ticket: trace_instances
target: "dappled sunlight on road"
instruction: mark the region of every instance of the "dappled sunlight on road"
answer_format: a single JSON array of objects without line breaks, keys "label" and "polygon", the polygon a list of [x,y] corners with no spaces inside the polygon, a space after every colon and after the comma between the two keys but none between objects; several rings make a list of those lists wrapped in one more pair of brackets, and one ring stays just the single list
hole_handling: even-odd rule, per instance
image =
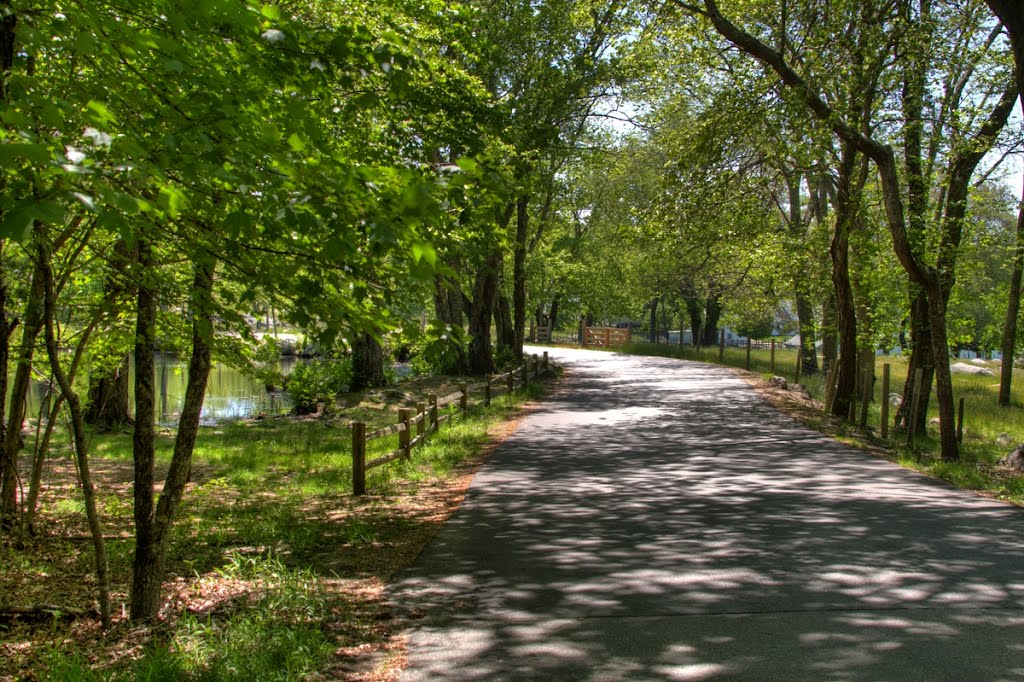
[{"label": "dappled sunlight on road", "polygon": [[[570,378],[498,450],[476,478],[462,507],[419,561],[392,589],[399,608],[425,616],[417,621],[408,679],[763,679],[766,668],[790,679],[815,679],[815,670],[830,679],[926,679],[930,664],[950,673],[998,669],[1003,679],[1022,679],[1017,612],[1024,603],[1024,518],[1020,510],[964,492],[850,449],[805,428],[768,406],[746,384],[722,368],[668,359],[558,351],[570,369]],[[991,644],[974,654],[962,635],[970,630],[985,634]]]}]

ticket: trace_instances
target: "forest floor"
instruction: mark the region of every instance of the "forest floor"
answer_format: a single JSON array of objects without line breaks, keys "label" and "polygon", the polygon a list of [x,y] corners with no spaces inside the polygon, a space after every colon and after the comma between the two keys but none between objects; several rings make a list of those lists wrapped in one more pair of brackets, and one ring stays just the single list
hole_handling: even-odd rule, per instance
[{"label": "forest floor", "polygon": [[[404,640],[382,594],[391,575],[412,561],[459,504],[476,469],[492,449],[516,428],[524,408],[523,397],[497,399],[491,408],[446,426],[408,463],[370,478],[367,495],[356,498],[350,492],[347,420],[388,413],[388,408],[458,389],[456,380],[428,379],[374,392],[339,406],[340,411],[321,418],[283,418],[233,424],[204,430],[172,545],[163,613],[157,623],[139,627],[126,617],[133,545],[130,433],[95,437],[92,462],[110,565],[113,627],[104,633],[97,620],[94,555],[80,499],[74,462],[60,446],[46,462],[45,484],[33,533],[5,537],[0,547],[0,680],[131,679],[154,669],[159,679],[260,679],[262,664],[269,670],[284,666],[296,671],[289,679],[394,680],[403,664]],[[284,624],[263,623],[268,612],[293,604],[311,611]],[[309,649],[309,655],[292,660],[294,649]],[[255,452],[291,451],[291,457]],[[541,389],[534,384],[526,396],[536,396]]]}]

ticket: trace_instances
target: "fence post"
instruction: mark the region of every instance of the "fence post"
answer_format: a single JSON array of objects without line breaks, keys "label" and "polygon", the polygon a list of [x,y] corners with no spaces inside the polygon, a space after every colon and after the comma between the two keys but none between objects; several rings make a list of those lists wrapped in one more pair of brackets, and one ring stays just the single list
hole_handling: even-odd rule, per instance
[{"label": "fence post", "polygon": [[751,339],[748,335],[746,345],[746,352],[745,369],[749,372],[751,365]]},{"label": "fence post", "polygon": [[891,366],[888,362],[883,365],[882,392],[882,402],[880,406],[881,411],[880,420],[880,435],[882,439],[886,439],[888,435],[889,399]]},{"label": "fence post", "polygon": [[466,414],[468,411],[468,400],[469,388],[467,383],[459,383],[459,389],[461,394],[460,399],[460,409],[463,414]]},{"label": "fence post", "polygon": [[357,496],[365,494],[366,474],[365,464],[366,450],[366,426],[364,422],[360,421],[352,421],[350,425],[352,433],[352,456],[353,462],[352,466],[353,494]]},{"label": "fence post", "polygon": [[799,385],[801,380],[802,364],[802,352],[803,354],[802,339],[801,344],[797,350],[795,377],[794,383]]},{"label": "fence post", "polygon": [[724,362],[725,333],[724,329],[720,330],[719,349],[719,363]]},{"label": "fence post", "polygon": [[543,356],[542,367],[545,372],[549,369],[549,355],[548,351],[544,351]]},{"label": "fence post", "polygon": [[417,435],[419,436],[424,435],[426,423],[426,405],[422,402],[418,402],[416,408],[418,416],[417,423]]},{"label": "fence post", "polygon": [[524,363],[522,367],[522,375],[524,387],[529,383],[529,361],[528,356],[524,356]]},{"label": "fence post", "polygon": [[514,389],[514,370],[510,369],[506,375],[507,383],[507,389],[510,394]]},{"label": "fence post", "polygon": [[436,430],[438,426],[438,398],[436,394],[432,393],[428,395],[428,400],[430,404],[430,425],[431,429]]},{"label": "fence post", "polygon": [[604,347],[609,348],[611,344],[611,332],[610,328],[604,327]]},{"label": "fence post", "polygon": [[963,440],[963,425],[965,405],[965,400],[963,396],[959,400],[959,404],[956,435],[958,443],[962,444]]},{"label": "fence post", "polygon": [[867,426],[869,404],[873,393],[873,363],[865,368],[863,372],[862,401],[862,407],[859,425],[863,428]]},{"label": "fence post", "polygon": [[489,407],[491,403],[491,379],[489,375],[484,387],[484,406]]},{"label": "fence post", "polygon": [[402,458],[407,460],[411,458],[411,450],[410,446],[411,436],[411,426],[410,422],[411,412],[410,408],[401,408],[398,410],[399,422],[403,424],[405,428],[399,431],[399,448]]},{"label": "fence post", "polygon": [[586,318],[581,316],[580,323],[580,343],[583,348],[587,348],[587,333]]},{"label": "fence post", "polygon": [[769,372],[774,375],[775,369],[775,339],[773,338],[770,342],[770,363]]},{"label": "fence post", "polygon": [[923,369],[919,367],[915,371],[914,375],[912,403],[907,432],[907,446],[913,447],[918,418],[918,414],[920,403],[921,386],[923,381]]}]

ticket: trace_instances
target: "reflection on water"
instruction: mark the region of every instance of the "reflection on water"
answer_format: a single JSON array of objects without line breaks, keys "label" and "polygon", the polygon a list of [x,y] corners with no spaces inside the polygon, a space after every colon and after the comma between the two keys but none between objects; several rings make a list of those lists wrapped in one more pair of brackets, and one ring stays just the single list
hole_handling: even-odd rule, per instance
[{"label": "reflection on water", "polygon": [[[261,414],[272,415],[287,413],[292,408],[284,392],[268,392],[262,383],[237,369],[221,363],[215,363],[211,369],[202,414],[203,423],[212,423],[223,420],[251,418]],[[157,353],[155,359],[155,378],[157,422],[170,425],[177,420],[183,404],[187,379],[187,360],[170,353]],[[45,399],[46,387],[45,382],[33,381],[29,394],[27,416],[32,421],[38,416],[40,403]],[[285,357],[280,360],[279,368],[283,374],[289,374],[296,364],[305,361],[295,357]],[[134,406],[134,363],[132,363],[130,378],[130,398]],[[84,394],[84,387],[79,387]]]}]

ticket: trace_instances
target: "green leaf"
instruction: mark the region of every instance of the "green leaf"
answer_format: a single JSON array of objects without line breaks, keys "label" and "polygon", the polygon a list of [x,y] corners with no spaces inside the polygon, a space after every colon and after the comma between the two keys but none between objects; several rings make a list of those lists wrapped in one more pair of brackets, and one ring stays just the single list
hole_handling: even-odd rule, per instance
[{"label": "green leaf", "polygon": [[303,140],[297,133],[293,133],[293,134],[289,136],[287,141],[292,150],[297,153],[303,152],[305,150],[306,146]]},{"label": "green leaf", "polygon": [[116,119],[105,104],[91,99],[86,105],[91,121],[99,126],[113,126],[117,123]]},{"label": "green leaf", "polygon": [[457,161],[456,165],[462,170],[468,173],[474,173],[477,169],[478,165],[476,160],[471,157],[462,157]]},{"label": "green leaf", "polygon": [[274,21],[280,19],[280,9],[275,5],[264,4],[261,8],[261,15],[267,19]]},{"label": "green leaf", "polygon": [[25,143],[11,143],[9,144],[0,144],[0,163],[6,165],[16,159],[21,158],[37,164],[46,164],[50,159],[50,154],[49,149],[45,144]]},{"label": "green leaf", "polygon": [[160,188],[159,203],[169,216],[173,218],[178,216],[182,208],[187,204],[185,194],[175,186],[167,185]]},{"label": "green leaf", "polygon": [[58,223],[63,222],[65,211],[64,207],[58,202],[51,200],[38,201],[32,200],[24,200],[19,202],[12,208],[0,217],[0,238],[9,238],[19,242],[24,241],[29,235],[36,220],[51,223]]},{"label": "green leaf", "polygon": [[412,251],[414,262],[418,263],[422,260],[432,266],[436,265],[437,259],[437,253],[431,244],[424,242],[419,242],[412,245]]}]

